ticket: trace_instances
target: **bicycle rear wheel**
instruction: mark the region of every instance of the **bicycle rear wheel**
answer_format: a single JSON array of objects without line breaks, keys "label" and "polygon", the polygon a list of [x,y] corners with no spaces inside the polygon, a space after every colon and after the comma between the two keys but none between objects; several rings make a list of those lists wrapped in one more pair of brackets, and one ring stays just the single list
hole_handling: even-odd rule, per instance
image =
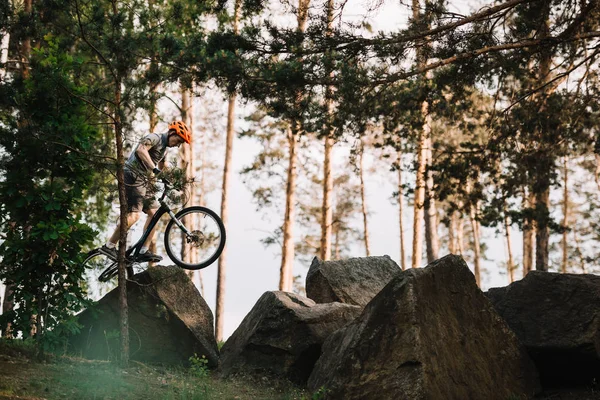
[{"label": "bicycle rear wheel", "polygon": [[226,240],[225,228],[219,216],[210,209],[199,206],[194,206],[182,210],[175,215],[177,221],[181,222],[189,232],[188,234],[176,224],[175,220],[171,220],[167,226],[164,239],[166,252],[173,262],[184,269],[195,270],[204,268],[212,264],[221,254],[224,248]]},{"label": "bicycle rear wheel", "polygon": [[101,282],[106,282],[108,281],[118,274],[118,269],[117,262],[111,258],[97,250],[92,250],[82,264],[87,268],[104,271],[99,275],[98,280]]}]

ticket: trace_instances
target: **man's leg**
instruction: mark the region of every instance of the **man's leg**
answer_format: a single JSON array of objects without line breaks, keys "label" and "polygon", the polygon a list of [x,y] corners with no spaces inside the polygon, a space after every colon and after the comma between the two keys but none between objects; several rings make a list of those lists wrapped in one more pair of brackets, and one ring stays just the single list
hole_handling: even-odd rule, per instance
[{"label": "man's leg", "polygon": [[[108,240],[107,247],[116,247],[120,237],[120,219],[115,230]],[[127,214],[127,230],[140,219],[140,212],[131,212]]]},{"label": "man's leg", "polygon": [[[145,242],[140,250],[140,253],[137,260],[141,262],[158,262],[162,260],[162,257],[151,252],[150,252],[148,248],[152,240],[155,231],[154,227],[147,237]],[[147,230],[153,217],[157,210],[157,208],[153,207],[143,210],[147,214],[147,218],[144,227],[144,231]]]},{"label": "man's leg", "polygon": [[[147,209],[143,212],[145,212],[147,216],[144,227],[144,232],[147,230],[149,226],[151,221],[157,210],[158,209],[155,208],[151,209]],[[143,246],[142,247],[142,252],[148,251],[148,247],[150,243],[151,243],[155,233],[156,227],[156,225],[149,234]]]}]

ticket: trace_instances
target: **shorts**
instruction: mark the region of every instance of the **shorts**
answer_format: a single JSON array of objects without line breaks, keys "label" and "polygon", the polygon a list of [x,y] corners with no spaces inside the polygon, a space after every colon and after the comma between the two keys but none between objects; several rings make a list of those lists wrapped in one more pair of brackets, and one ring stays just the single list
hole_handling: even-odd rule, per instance
[{"label": "shorts", "polygon": [[158,209],[159,207],[158,203],[153,196],[146,196],[146,185],[142,177],[126,168],[124,170],[124,179],[127,202],[128,212],[145,212],[152,209]]}]

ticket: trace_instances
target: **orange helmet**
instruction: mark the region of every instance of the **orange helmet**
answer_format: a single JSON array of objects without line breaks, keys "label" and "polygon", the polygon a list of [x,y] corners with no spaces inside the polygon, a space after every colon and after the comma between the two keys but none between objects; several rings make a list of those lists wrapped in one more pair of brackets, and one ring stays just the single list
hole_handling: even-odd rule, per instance
[{"label": "orange helmet", "polygon": [[191,144],[191,133],[189,129],[186,124],[182,121],[172,121],[174,122],[170,123],[168,128],[170,132],[170,130],[174,130],[178,136],[179,136],[184,139],[184,140],[187,144]]}]

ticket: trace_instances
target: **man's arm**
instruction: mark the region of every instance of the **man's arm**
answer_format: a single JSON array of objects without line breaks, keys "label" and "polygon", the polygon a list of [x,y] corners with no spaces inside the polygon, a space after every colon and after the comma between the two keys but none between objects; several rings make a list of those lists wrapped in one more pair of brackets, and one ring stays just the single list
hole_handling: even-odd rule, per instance
[{"label": "man's arm", "polygon": [[156,167],[149,154],[148,151],[152,146],[152,143],[147,141],[143,141],[137,148],[136,150],[136,154],[149,171],[151,171]]}]

